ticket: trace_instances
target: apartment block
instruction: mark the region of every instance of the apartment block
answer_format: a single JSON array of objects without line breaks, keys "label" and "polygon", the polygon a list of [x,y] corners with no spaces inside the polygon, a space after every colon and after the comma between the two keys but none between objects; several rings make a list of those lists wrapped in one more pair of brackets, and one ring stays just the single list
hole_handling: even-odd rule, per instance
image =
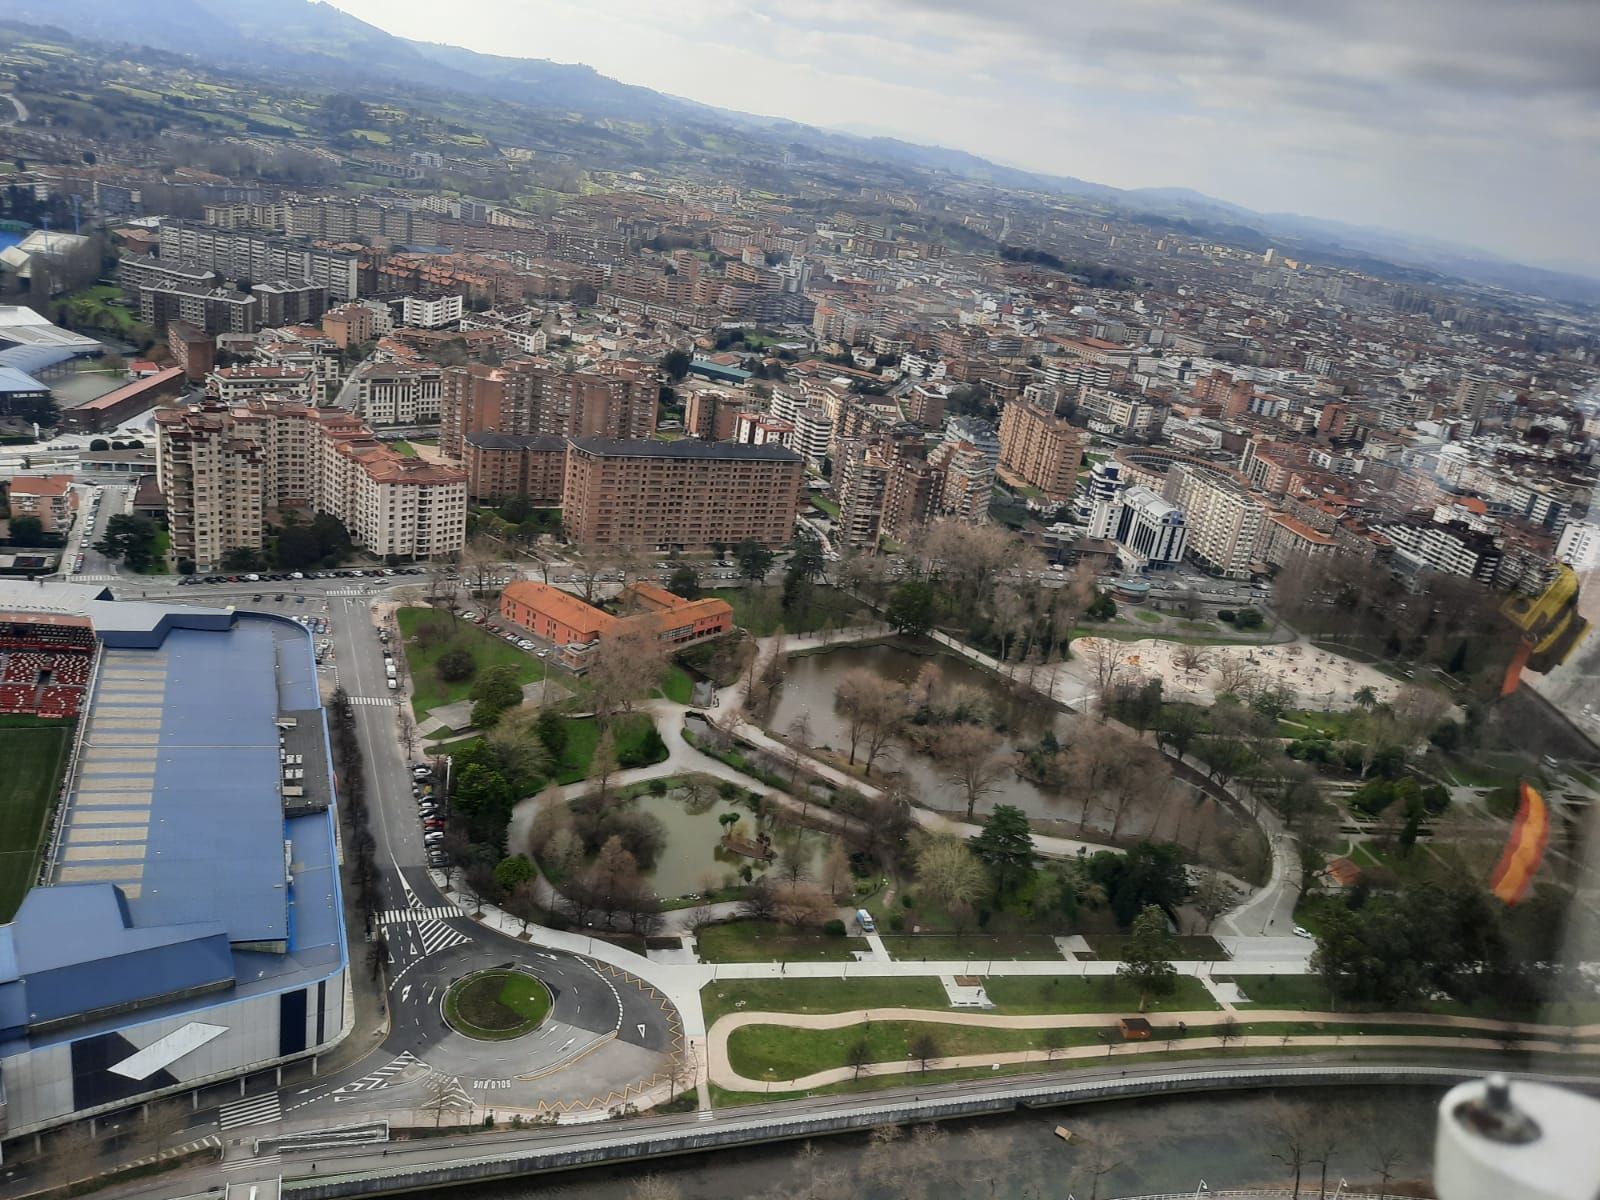
[{"label": "apartment block", "polygon": [[189,221],[173,219],[161,222],[161,261],[203,267],[228,280],[249,280],[304,279],[325,287],[330,300],[342,303],[359,295],[359,254],[352,250],[305,245],[283,238],[242,229],[223,229]]},{"label": "apartment block", "polygon": [[[407,425],[437,421],[440,417],[444,369],[432,364],[368,362],[354,372],[348,384],[354,401],[354,413],[372,425]],[[349,403],[341,396],[341,403]]]},{"label": "apartment block", "polygon": [[12,518],[35,517],[40,521],[41,532],[45,534],[65,534],[70,527],[77,507],[77,494],[71,489],[72,475],[61,474],[41,476],[18,475],[9,482],[8,499]]},{"label": "apartment block", "polygon": [[739,415],[744,409],[748,401],[746,397],[714,389],[698,388],[688,392],[685,402],[684,432],[688,435],[709,441],[725,441],[734,439]]},{"label": "apartment block", "polygon": [[562,504],[567,534],[579,544],[618,545],[674,549],[699,548],[750,540],[773,548],[791,540],[804,474],[800,456],[781,446],[684,441],[667,443],[638,439],[575,437],[569,440]]},{"label": "apartment block", "polygon": [[555,507],[562,503],[566,455],[566,439],[546,435],[519,435],[482,431],[465,435],[463,467],[467,472],[469,498],[495,504],[515,496],[526,496],[530,504],[540,507]]},{"label": "apartment block", "polygon": [[1141,485],[1126,489],[1122,496],[1115,534],[1121,562],[1135,570],[1170,567],[1182,560],[1187,544],[1187,531],[1184,512],[1157,493]]},{"label": "apartment block", "polygon": [[1166,500],[1183,511],[1188,529],[1188,549],[1191,556],[1229,578],[1249,578],[1253,562],[1257,561],[1266,523],[1266,508],[1236,473],[1195,463],[1174,462],[1167,473],[1163,494]]},{"label": "apartment block", "polygon": [[458,294],[429,298],[408,295],[402,300],[402,325],[414,328],[438,329],[460,321],[465,310],[463,295]]},{"label": "apartment block", "polygon": [[1047,500],[1057,504],[1070,500],[1077,490],[1077,473],[1082,463],[1085,441],[1083,433],[1052,413],[1029,403],[1015,402],[1006,406],[1001,415],[999,431],[1000,446],[998,472],[1000,479],[1011,486],[1027,486],[1041,491]]},{"label": "apartment block", "polygon": [[498,367],[475,365],[447,368],[443,374],[440,408],[441,451],[457,462],[464,458],[464,437],[471,432],[497,432],[518,435],[540,434],[549,436],[647,438],[655,431],[659,393],[659,371],[652,365],[626,360],[602,362],[593,371],[570,371],[541,360],[517,360]]},{"label": "apartment block", "polygon": [[313,408],[294,398],[259,396],[233,406],[213,401],[157,413],[157,478],[167,503],[173,554],[194,560],[200,570],[212,570],[230,548],[262,548],[266,510],[280,508],[303,508],[335,516],[371,554],[429,558],[458,550],[465,541],[466,473],[419,459],[408,459],[374,439],[369,429],[348,413]]}]

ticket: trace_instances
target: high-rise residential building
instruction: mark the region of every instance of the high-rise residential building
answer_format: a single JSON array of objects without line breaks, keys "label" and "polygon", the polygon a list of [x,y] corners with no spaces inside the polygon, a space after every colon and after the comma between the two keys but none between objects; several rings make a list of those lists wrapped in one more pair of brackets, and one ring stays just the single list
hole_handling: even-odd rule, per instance
[{"label": "high-rise residential building", "polygon": [[792,421],[794,429],[792,448],[802,455],[809,470],[820,474],[828,457],[832,435],[832,423],[823,409],[814,405],[802,405],[793,409]]},{"label": "high-rise residential building", "polygon": [[1477,421],[1482,419],[1488,406],[1495,398],[1497,389],[1494,381],[1484,375],[1470,374],[1461,379],[1457,387],[1455,398],[1456,408],[1461,415],[1468,420]]},{"label": "high-rise residential building", "polygon": [[748,397],[710,388],[696,388],[689,391],[685,400],[684,433],[708,441],[724,441],[734,439],[739,415],[750,401]]},{"label": "high-rise residential building", "polygon": [[303,508],[335,516],[368,551],[378,556],[431,557],[459,550],[465,539],[466,473],[419,459],[409,459],[376,440],[361,422],[343,411],[315,409],[293,398],[259,397],[231,406],[212,401],[157,413],[157,478],[167,504],[173,554],[193,560],[201,571],[214,568],[230,548],[262,548],[266,509]]},{"label": "high-rise residential building", "polygon": [[1188,530],[1188,553],[1229,578],[1248,578],[1261,546],[1267,510],[1238,473],[1193,462],[1174,462],[1167,471],[1163,496],[1183,512]]},{"label": "high-rise residential building", "polygon": [[996,476],[994,463],[986,449],[965,440],[945,440],[929,454],[928,462],[940,474],[934,514],[971,524],[986,524]]},{"label": "high-rise residential building", "polygon": [[1070,500],[1077,489],[1077,473],[1082,463],[1085,441],[1084,433],[1053,413],[1024,402],[1012,402],[1005,407],[1000,418],[998,475],[1001,481],[1013,486],[1027,486],[1041,491],[1049,502],[1058,503]]},{"label": "high-rise residential building", "polygon": [[457,462],[463,458],[465,434],[486,430],[517,435],[540,434],[553,436],[647,438],[655,431],[659,390],[659,371],[652,365],[628,360],[604,361],[591,371],[567,371],[552,363],[536,360],[515,360],[498,367],[476,365],[445,369],[440,404],[440,450]]},{"label": "high-rise residential building", "polygon": [[524,496],[535,507],[560,506],[565,475],[566,439],[547,435],[517,435],[483,431],[465,435],[464,465],[468,480],[468,496],[475,500],[497,503],[515,496]]},{"label": "high-rise residential building", "polygon": [[1088,526],[1087,537],[1097,540],[1110,540],[1116,531],[1121,492],[1126,485],[1122,465],[1111,457],[1094,463],[1087,483],[1085,495],[1087,513],[1080,514],[1080,520],[1085,518]]},{"label": "high-rise residential building", "polygon": [[1600,568],[1600,523],[1572,521],[1568,523],[1562,531],[1557,546],[1556,556],[1579,572]]},{"label": "high-rise residential building", "polygon": [[1183,511],[1149,488],[1136,486],[1127,489],[1121,496],[1115,535],[1121,561],[1135,570],[1170,567],[1180,562],[1186,549],[1187,530]]},{"label": "high-rise residential building", "polygon": [[879,544],[890,471],[890,460],[880,445],[860,439],[842,439],[836,447],[833,475],[833,487],[839,507],[835,536],[841,545],[855,551],[875,552]]},{"label": "high-rise residential building", "polygon": [[730,546],[748,540],[770,547],[784,545],[791,539],[804,477],[804,465],[798,454],[780,446],[682,440],[677,442],[580,436],[569,439],[562,505],[567,535],[580,544],[636,546],[657,549],[697,549],[719,543]]}]

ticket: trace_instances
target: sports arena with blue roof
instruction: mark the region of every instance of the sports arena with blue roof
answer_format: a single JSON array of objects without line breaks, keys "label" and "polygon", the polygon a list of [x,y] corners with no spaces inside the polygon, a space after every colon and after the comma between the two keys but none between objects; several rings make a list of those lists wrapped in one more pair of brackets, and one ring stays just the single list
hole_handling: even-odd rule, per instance
[{"label": "sports arena with blue roof", "polygon": [[0,932],[0,1061],[5,1137],[231,1077],[327,1049],[346,1034],[346,949],[337,866],[333,779],[310,634],[295,622],[269,615],[111,599],[104,588],[0,581],[0,620],[13,630],[33,621],[88,620],[97,641],[92,673],[40,880]]}]

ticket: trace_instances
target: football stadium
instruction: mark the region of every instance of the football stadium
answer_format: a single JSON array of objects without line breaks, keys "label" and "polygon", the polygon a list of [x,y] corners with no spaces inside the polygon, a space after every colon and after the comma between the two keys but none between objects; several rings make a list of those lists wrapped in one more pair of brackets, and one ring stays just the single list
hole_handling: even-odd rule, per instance
[{"label": "football stadium", "polygon": [[11,1137],[316,1054],[339,1041],[348,1028],[347,963],[337,868],[333,779],[310,634],[295,622],[265,614],[114,600],[103,587],[0,581],[0,854],[6,882],[0,909],[0,961],[0,1137]]}]

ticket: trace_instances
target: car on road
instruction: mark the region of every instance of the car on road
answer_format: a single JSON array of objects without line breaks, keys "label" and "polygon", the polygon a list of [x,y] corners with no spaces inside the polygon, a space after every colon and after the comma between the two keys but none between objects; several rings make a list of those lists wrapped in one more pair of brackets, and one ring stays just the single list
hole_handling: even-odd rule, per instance
[{"label": "car on road", "polygon": [[426,844],[433,844],[443,841],[445,836],[444,832],[440,830],[431,830],[423,833],[423,839]]},{"label": "car on road", "polygon": [[412,768],[412,773],[415,778],[420,779],[426,778],[432,775],[432,768],[424,764],[414,764]]},{"label": "car on road", "polygon": [[1292,926],[1292,931],[1295,936],[1307,939],[1311,939],[1315,936],[1311,933],[1312,932],[1297,924]]}]

